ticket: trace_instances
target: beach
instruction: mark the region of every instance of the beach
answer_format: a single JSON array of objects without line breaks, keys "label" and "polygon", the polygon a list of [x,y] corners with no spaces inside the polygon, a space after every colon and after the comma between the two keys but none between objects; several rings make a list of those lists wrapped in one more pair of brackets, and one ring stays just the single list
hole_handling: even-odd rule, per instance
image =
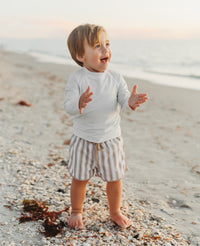
[{"label": "beach", "polygon": [[68,76],[78,68],[74,66],[41,62],[26,54],[21,54],[0,50],[0,148],[0,245],[163,245],[200,245],[200,117],[200,91],[159,85],[144,80],[133,78],[126,78],[130,91],[134,84],[138,84],[138,92],[147,93],[150,99],[133,113],[128,110],[121,111],[121,125],[125,148],[127,163],[129,169],[123,180],[124,191],[122,209],[133,220],[133,225],[126,230],[122,230],[115,226],[109,218],[105,193],[105,184],[97,178],[93,178],[88,186],[88,191],[84,208],[85,225],[86,229],[82,231],[73,230],[68,227],[66,222],[70,211],[63,212],[61,218],[65,225],[62,233],[54,237],[46,237],[38,230],[41,226],[40,222],[33,222],[19,223],[18,219],[23,211],[23,199],[35,199],[49,202],[49,210],[60,210],[70,206],[70,199],[69,192],[71,179],[67,171],[69,140],[72,134],[72,117],[64,112],[63,105],[65,88]]}]

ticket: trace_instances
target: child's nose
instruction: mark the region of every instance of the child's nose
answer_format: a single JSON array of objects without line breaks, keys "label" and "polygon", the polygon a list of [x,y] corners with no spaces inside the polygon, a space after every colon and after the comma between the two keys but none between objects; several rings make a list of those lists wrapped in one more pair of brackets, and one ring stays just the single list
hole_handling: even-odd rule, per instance
[{"label": "child's nose", "polygon": [[104,53],[108,52],[108,47],[106,46],[102,46],[102,49]]}]

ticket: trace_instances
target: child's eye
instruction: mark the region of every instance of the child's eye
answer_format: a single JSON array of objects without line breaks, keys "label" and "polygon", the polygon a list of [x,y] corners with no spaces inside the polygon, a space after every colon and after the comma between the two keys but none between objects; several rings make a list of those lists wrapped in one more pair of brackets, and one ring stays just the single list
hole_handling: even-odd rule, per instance
[{"label": "child's eye", "polygon": [[106,46],[109,47],[110,45],[109,41],[108,43],[107,41]]},{"label": "child's eye", "polygon": [[100,48],[100,44],[96,44],[95,47],[96,48]]}]

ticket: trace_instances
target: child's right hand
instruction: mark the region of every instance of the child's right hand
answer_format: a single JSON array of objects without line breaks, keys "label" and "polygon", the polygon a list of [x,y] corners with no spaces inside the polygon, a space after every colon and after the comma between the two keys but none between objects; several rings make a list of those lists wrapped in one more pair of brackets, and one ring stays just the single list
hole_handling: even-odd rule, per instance
[{"label": "child's right hand", "polygon": [[91,91],[91,87],[89,85],[87,89],[83,94],[82,94],[79,100],[79,105],[80,113],[81,115],[88,104],[88,102],[92,101],[93,99],[91,97],[93,94],[94,93],[89,91]]}]

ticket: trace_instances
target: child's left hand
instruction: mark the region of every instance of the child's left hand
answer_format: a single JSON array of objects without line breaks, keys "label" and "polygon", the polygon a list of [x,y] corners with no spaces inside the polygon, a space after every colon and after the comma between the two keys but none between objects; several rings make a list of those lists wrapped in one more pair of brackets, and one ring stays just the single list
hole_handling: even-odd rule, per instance
[{"label": "child's left hand", "polygon": [[142,103],[146,102],[149,98],[148,99],[147,94],[137,94],[137,85],[134,85],[132,92],[129,98],[128,103],[131,109],[134,110],[138,107],[140,107]]}]

